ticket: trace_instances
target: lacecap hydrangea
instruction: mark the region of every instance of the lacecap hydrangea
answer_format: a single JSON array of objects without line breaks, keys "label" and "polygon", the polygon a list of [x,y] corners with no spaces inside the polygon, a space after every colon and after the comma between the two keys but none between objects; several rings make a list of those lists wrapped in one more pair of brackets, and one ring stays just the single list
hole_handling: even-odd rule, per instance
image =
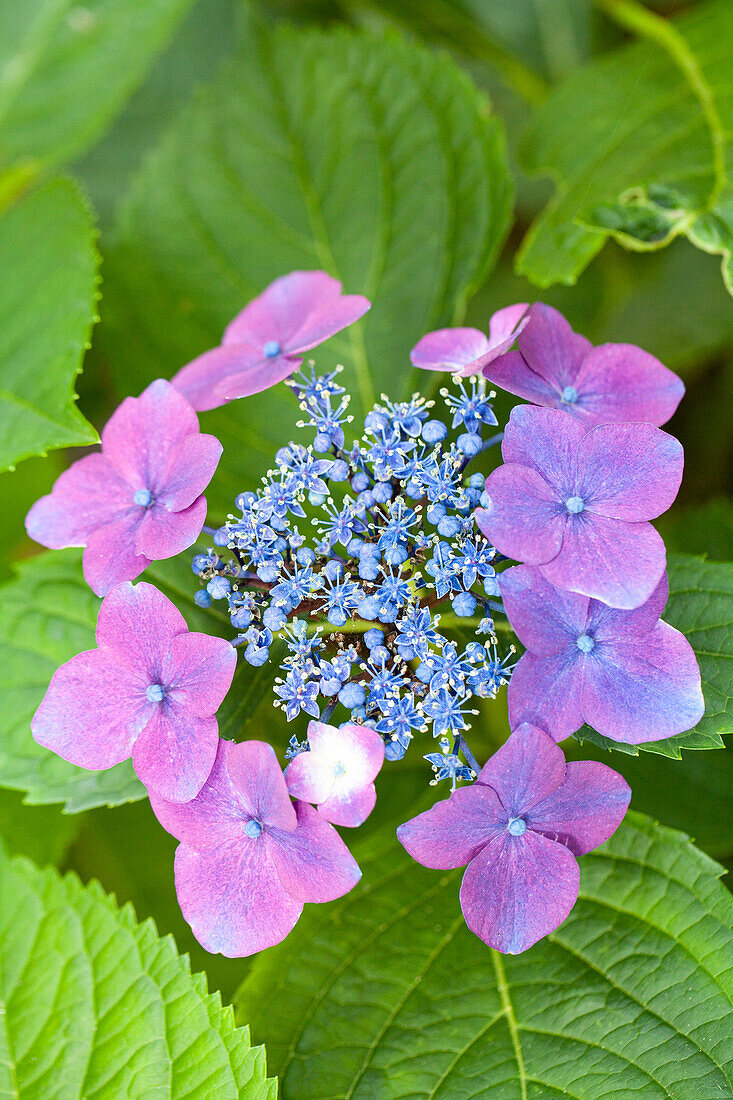
[{"label": "lacecap hydrangea", "polygon": [[[59,668],[32,723],[36,739],[80,767],[101,768],[130,756],[162,825],[179,839],[175,875],[181,909],[204,947],[231,956],[250,954],[285,938],[307,902],[325,902],[352,889],[361,874],[336,828],[357,827],[370,815],[387,773],[407,753],[425,759],[426,779],[447,797],[397,831],[400,842],[419,861],[437,869],[468,865],[460,898],[470,929],[499,951],[523,951],[564,919],[578,895],[577,857],[608,838],[623,818],[631,793],[622,778],[602,763],[566,761],[556,742],[590,721],[611,740],[638,741],[646,730],[667,738],[694,726],[704,710],[698,665],[684,636],[660,620],[666,598],[664,544],[648,522],[672,503],[682,475],[682,447],[661,428],[684,393],[680,380],[649,354],[629,345],[592,345],[543,304],[507,306],[490,319],[488,336],[474,328],[441,329],[422,338],[411,353],[414,367],[447,373],[437,398],[384,396],[356,420],[341,367],[319,370],[302,355],[365,314],[370,304],[323,272],[295,272],[274,281],[229,324],[221,344],[121,406],[103,433],[102,455],[76,462],[29,514],[29,533],[47,546],[84,545],[84,574],[103,599],[96,648]],[[205,517],[204,493],[222,450],[215,438],[200,435],[196,413],[283,383],[290,389],[294,425],[259,484],[243,485],[229,517]],[[218,737],[216,711],[231,684],[237,657],[259,677],[272,670],[272,700],[294,729],[281,759],[260,739],[235,745]],[[129,585],[152,559],[190,554],[198,607],[225,609],[231,628],[228,640],[188,633],[178,610],[150,584]],[[482,767],[470,745],[479,705],[510,684],[510,736]],[[533,402],[514,410],[505,433],[497,429],[492,382]],[[480,467],[501,443],[504,462],[486,478]]]}]

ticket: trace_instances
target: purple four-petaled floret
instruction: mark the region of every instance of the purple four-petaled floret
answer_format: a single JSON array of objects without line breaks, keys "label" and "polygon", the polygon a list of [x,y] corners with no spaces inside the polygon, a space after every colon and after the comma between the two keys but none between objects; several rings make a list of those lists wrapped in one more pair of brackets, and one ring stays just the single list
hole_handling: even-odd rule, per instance
[{"label": "purple four-petaled floret", "polygon": [[286,379],[300,367],[304,353],[353,323],[369,310],[370,302],[362,295],[342,295],[342,284],[324,271],[294,271],[273,281],[235,317],[226,328],[221,345],[202,354],[181,369],[171,381],[197,410],[213,409],[231,400],[256,394]]},{"label": "purple four-petaled floret", "polygon": [[482,769],[474,786],[456,789],[448,798],[398,828],[397,837],[412,857],[427,867],[444,870],[467,866],[460,890],[461,907],[468,926],[482,940],[500,952],[515,954],[526,950],[565,921],[576,900],[580,881],[577,859],[612,836],[624,817],[632,792],[623,778],[605,765],[594,761],[566,762],[562,751],[544,731],[527,723],[517,728]]},{"label": "purple four-petaled floret", "polygon": [[179,904],[198,941],[210,952],[232,957],[247,956],[282,941],[294,927],[306,902],[325,902],[340,897],[355,886],[362,872],[334,828],[315,809],[303,802],[292,803],[273,747],[254,740],[237,744],[221,740],[212,773],[198,797],[184,805],[174,804],[152,795],[151,806],[164,828],[181,842],[175,855],[175,881]]},{"label": "purple four-petaled floret", "polygon": [[679,489],[683,467],[683,448],[677,439],[648,424],[606,424],[589,429],[560,411],[523,406],[513,409],[501,448],[505,464],[492,472],[486,482],[487,506],[476,511],[477,525],[501,553],[523,563],[540,566],[542,574],[554,584],[620,608],[637,608],[651,596],[666,568],[666,553],[663,540],[649,522],[670,507]]},{"label": "purple four-petaled floret", "polygon": [[210,774],[217,752],[218,726],[215,714],[231,684],[236,664],[236,650],[227,640],[189,631],[181,613],[161,592],[145,581],[134,586],[128,582],[116,586],[101,603],[96,634],[98,648],[78,654],[56,671],[46,694],[30,724],[35,740],[71,763],[91,770],[106,769],[132,756],[134,770],[150,792],[182,803],[196,796]]},{"label": "purple four-petaled floret", "polygon": [[527,312],[525,325],[518,335],[518,350],[510,351],[485,363],[482,373],[490,382],[537,405],[564,410],[588,426],[613,422],[646,422],[658,426],[667,422],[675,411],[684,393],[684,386],[680,378],[652,355],[633,345],[608,343],[595,347],[588,340],[574,332],[561,313],[542,303],[534,303]]},{"label": "purple four-petaled floret", "polygon": [[213,476],[223,449],[216,437],[200,433],[196,414],[187,400],[166,380],[156,380],[138,397],[125,399],[102,430],[102,452],[85,456],[60,475],[51,493],[37,501],[27,515],[26,527],[31,539],[54,549],[82,545],[84,578],[97,595],[105,595],[116,583],[137,578],[152,561],[171,557],[190,547],[200,534],[206,517],[206,501],[202,494]]},{"label": "purple four-petaled floret", "polygon": [[518,565],[501,574],[500,587],[506,613],[517,636],[528,649],[514,668],[508,690],[510,725],[515,726],[525,721],[536,722],[556,740],[564,739],[586,723],[613,740],[634,744],[667,738],[694,727],[705,713],[700,673],[692,647],[681,633],[660,619],[669,593],[665,575],[652,596],[642,607],[629,611],[613,609],[595,600],[556,588],[536,568]]},{"label": "purple four-petaled floret", "polygon": [[410,356],[413,365],[422,369],[454,372],[457,377],[480,374],[483,367],[508,351],[527,322],[525,316],[528,305],[521,303],[501,309],[493,314],[490,320],[488,337],[478,329],[466,327],[453,327],[436,330],[425,335],[411,351]]},{"label": "purple four-petaled floret", "polygon": [[298,754],[288,765],[285,775],[289,792],[293,797],[317,806],[319,814],[334,825],[353,827],[361,825],[371,813],[376,802],[376,791],[374,781],[384,762],[384,742],[381,736],[368,726],[348,723],[339,728],[314,721],[309,723],[307,736],[310,751]]}]

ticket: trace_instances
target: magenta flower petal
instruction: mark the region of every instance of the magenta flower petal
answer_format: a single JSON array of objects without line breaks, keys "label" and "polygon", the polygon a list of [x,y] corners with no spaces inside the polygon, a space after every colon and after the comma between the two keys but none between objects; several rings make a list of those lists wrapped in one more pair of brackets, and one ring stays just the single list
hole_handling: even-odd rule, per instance
[{"label": "magenta flower petal", "polygon": [[357,827],[365,822],[372,812],[376,804],[377,796],[375,787],[373,783],[365,787],[349,792],[336,789],[317,806],[318,812],[325,820],[341,827]]},{"label": "magenta flower petal", "polygon": [[657,623],[664,611],[668,599],[669,589],[667,574],[665,573],[647,601],[638,607],[631,610],[617,609],[595,600],[589,602],[587,621],[585,627],[597,641],[611,641],[622,633],[624,637],[640,636],[647,635]]},{"label": "magenta flower petal", "polygon": [[530,566],[516,566],[506,570],[499,575],[499,585],[505,609],[514,630],[522,644],[536,654],[547,656],[555,654],[577,638],[584,630],[587,622],[589,602],[587,597],[559,589],[548,581],[538,569]]},{"label": "magenta flower petal", "polygon": [[578,672],[579,654],[574,646],[552,656],[540,657],[529,651],[523,654],[513,671],[509,683],[507,695],[510,725],[513,729],[526,722],[534,724],[545,730],[556,741],[561,741],[581,727],[584,721],[582,702],[582,680]]},{"label": "magenta flower petal", "polygon": [[342,295],[326,302],[312,311],[299,329],[295,332],[286,345],[288,356],[299,355],[312,349],[343,329],[348,327],[362,317],[371,307],[369,300],[360,295]]},{"label": "magenta flower petal", "polygon": [[509,817],[523,814],[537,803],[546,798],[564,782],[566,772],[565,759],[562,751],[544,731],[528,723],[516,727],[506,743],[498,749],[482,768],[477,781],[489,786],[497,793]]},{"label": "magenta flower petal", "polygon": [[260,345],[256,346],[250,343],[222,345],[206,351],[184,366],[173,376],[171,383],[189,402],[196,411],[206,411],[219,407],[223,400],[216,394],[217,387],[233,376],[239,375],[262,365],[262,350]]},{"label": "magenta flower petal", "polygon": [[133,581],[151,564],[150,559],[139,553],[136,548],[137,533],[141,520],[141,510],[137,508],[133,514],[127,513],[122,517],[104,524],[89,535],[83,552],[82,561],[84,578],[96,595],[105,596],[122,581]]},{"label": "magenta flower petal", "polygon": [[316,805],[324,801],[328,798],[333,786],[334,780],[333,768],[322,757],[311,751],[301,753],[292,759],[288,765],[285,774],[289,794],[294,798]]},{"label": "magenta flower petal", "polygon": [[159,379],[150,384],[138,398],[125,398],[102,430],[103,454],[135,490],[150,489],[154,494],[165,489],[161,476],[175,447],[188,435],[198,432],[198,420],[192,407],[169,382]]},{"label": "magenta flower petal", "polygon": [[505,391],[516,395],[536,405],[557,408],[563,406],[560,392],[542,377],[531,369],[519,351],[508,351],[496,358],[489,358],[482,370],[483,376],[493,384]]},{"label": "magenta flower petal", "polygon": [[527,303],[520,303],[510,306],[504,307],[493,314],[489,324],[489,337],[492,347],[497,354],[501,354],[503,345],[516,339],[529,322]]},{"label": "magenta flower petal", "polygon": [[550,561],[539,566],[543,574],[553,584],[600,600],[616,608],[634,609],[647,601],[656,588],[666,569],[666,550],[662,538],[649,523],[623,523],[601,516],[594,516],[587,519],[575,517],[575,522],[567,528],[561,551]]},{"label": "magenta flower petal", "polygon": [[528,312],[529,322],[519,337],[519,350],[532,370],[560,391],[575,382],[581,363],[593,347],[591,342],[573,331],[570,325],[559,311],[538,301],[532,305]]},{"label": "magenta flower petal", "polygon": [[535,468],[551,485],[573,483],[577,471],[576,453],[579,446],[588,433],[586,428],[554,409],[543,409],[520,405],[512,409],[502,444],[502,454],[505,464],[515,463]]},{"label": "magenta flower petal", "polygon": [[304,906],[284,890],[266,846],[256,841],[228,843],[201,852],[180,844],[175,856],[175,884],[180,907],[196,938],[206,950],[232,958],[248,956],[282,941],[294,927]]},{"label": "magenta flower petal", "polygon": [[526,950],[561,924],[567,917],[577,898],[579,883],[579,865],[568,848],[528,829],[523,836],[512,836],[505,832],[494,839],[472,860],[464,874],[460,892],[461,907],[469,928],[488,945],[503,953],[515,954]]},{"label": "magenta flower petal", "polygon": [[129,485],[103,455],[97,453],[88,455],[76,462],[57,479],[52,493],[39,499],[31,508],[26,519],[26,530],[33,540],[53,549],[85,545],[92,533],[100,526],[138,512],[132,501],[132,491]]},{"label": "magenta flower petal", "polygon": [[475,519],[480,529],[497,549],[506,556],[532,564],[538,564],[552,560],[560,552],[568,519],[567,514],[558,504],[557,495],[539,473],[530,467],[511,463],[497,468],[488,477],[485,490],[489,500],[487,506],[476,510]]},{"label": "magenta flower petal", "polygon": [[384,761],[384,741],[372,728],[349,723],[339,728],[318,722],[310,722],[308,728],[310,751],[298,754],[288,765],[286,779],[289,791],[293,797],[316,804],[322,817],[336,825],[354,827],[363,823],[371,812],[377,799],[373,782]]},{"label": "magenta flower petal", "polygon": [[685,391],[682,380],[652,355],[633,345],[608,343],[593,348],[583,360],[574,384],[579,396],[574,409],[591,423],[642,421],[658,426],[667,422],[675,412]]},{"label": "magenta flower petal", "polygon": [[55,671],[45,696],[31,720],[31,729],[34,739],[72,764],[93,770],[109,768],[130,756],[133,744],[150,717],[151,707],[145,696],[146,676],[120,654],[108,654],[96,649],[78,654]]},{"label": "magenta flower petal", "polygon": [[631,789],[623,777],[604,764],[593,761],[568,762],[564,781],[541,801],[533,805],[525,817],[529,828],[567,846],[575,856],[580,856],[599,846],[615,832],[624,817],[631,798]]},{"label": "magenta flower petal", "polygon": [[214,387],[214,395],[218,405],[230,400],[250,396],[268,389],[289,377],[301,367],[302,359],[283,355],[270,360],[263,360],[225,378]]},{"label": "magenta flower petal", "polygon": [[172,557],[189,548],[196,540],[201,532],[206,516],[207,506],[206,499],[200,495],[190,506],[177,512],[171,512],[154,504],[146,510],[139,523],[135,540],[135,548],[138,553],[154,560]]},{"label": "magenta flower petal", "polygon": [[664,622],[659,622],[649,634],[639,637],[610,639],[599,643],[599,659],[588,662],[583,684],[582,703],[586,721],[601,733],[615,740],[634,744],[669,737],[694,727],[703,716],[705,707],[699,670],[693,650],[682,634]]},{"label": "magenta flower petal", "polygon": [[222,444],[212,435],[193,433],[184,438],[170,455],[161,479],[164,487],[155,499],[157,504],[174,513],[187,509],[198,499],[208,486],[217,468],[223,449]]},{"label": "magenta flower petal", "polygon": [[285,780],[274,749],[267,742],[249,741],[231,747],[227,762],[227,773],[238,793],[238,799],[250,814],[269,827],[292,831],[296,826],[296,813],[287,791]]},{"label": "magenta flower petal", "polygon": [[579,444],[577,452],[578,472],[577,492],[586,502],[586,508],[596,514],[616,519],[635,521],[654,519],[672,506],[681,482],[684,462],[683,447],[676,438],[648,424],[607,424],[591,429]]},{"label": "magenta flower petal", "polygon": [[173,603],[151,584],[142,581],[135,586],[128,582],[116,587],[103,601],[99,612],[96,631],[96,638],[99,648],[112,648],[148,672],[156,671],[177,635],[186,633],[188,629],[185,620]]},{"label": "magenta flower petal", "polygon": [[233,319],[226,328],[222,341],[224,345],[247,343],[263,348],[268,341],[277,340],[286,352],[295,350],[295,340],[307,324],[312,313],[338,301],[342,291],[342,284],[335,278],[320,270],[310,271],[293,271],[274,280]]},{"label": "magenta flower petal", "polygon": [[489,350],[490,342],[486,335],[475,328],[465,327],[450,327],[433,331],[422,337],[410,352],[410,358],[413,365],[421,369],[463,372],[465,367],[479,358]]},{"label": "magenta flower petal", "polygon": [[192,632],[178,635],[171,640],[169,652],[162,666],[162,678],[168,686],[168,694],[175,705],[185,707],[189,714],[199,717],[208,717],[216,712],[230,688],[236,667],[237,655],[233,646],[225,639]]},{"label": "magenta flower petal", "polygon": [[497,793],[489,786],[476,784],[470,787],[458,788],[445,800],[438,802],[430,809],[398,827],[397,832],[398,840],[413,858],[422,865],[436,869],[451,869],[463,866],[470,862],[490,840],[505,829],[507,813]]},{"label": "magenta flower petal", "polygon": [[297,827],[294,831],[272,829],[268,834],[268,843],[271,848],[271,857],[281,883],[288,894],[302,902],[327,902],[342,896],[354,887],[361,877],[361,871],[335,828],[326,821],[321,814],[306,803],[296,801]]},{"label": "magenta flower petal", "polygon": [[217,754],[218,726],[215,716],[201,717],[191,714],[190,709],[167,703],[155,705],[149,721],[137,738],[132,749],[132,757],[134,770],[149,792],[168,801],[186,803],[197,796],[210,774]]}]

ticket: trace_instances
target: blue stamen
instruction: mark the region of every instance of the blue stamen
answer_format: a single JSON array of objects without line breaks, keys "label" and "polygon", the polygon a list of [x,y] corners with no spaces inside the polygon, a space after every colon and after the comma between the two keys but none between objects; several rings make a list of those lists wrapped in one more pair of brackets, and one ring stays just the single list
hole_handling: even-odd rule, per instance
[{"label": "blue stamen", "polygon": [[510,818],[508,825],[508,831],[511,836],[519,837],[525,833],[527,826],[523,818]]},{"label": "blue stamen", "polygon": [[578,514],[584,510],[585,505],[583,499],[577,496],[572,496],[565,501],[565,505],[568,512],[572,514]]},{"label": "blue stamen", "polygon": [[162,685],[158,684],[150,684],[146,689],[146,696],[149,702],[154,703],[162,702],[165,697],[166,692]]},{"label": "blue stamen", "polygon": [[151,504],[153,497],[152,492],[146,488],[137,490],[133,496],[133,500],[136,505],[146,508]]},{"label": "blue stamen", "polygon": [[253,818],[247,821],[244,829],[245,833],[249,838],[254,839],[259,838],[263,831],[261,823],[256,819]]},{"label": "blue stamen", "polygon": [[271,359],[275,358],[281,354],[281,345],[276,340],[271,340],[266,342],[263,348],[263,353],[266,358]]},{"label": "blue stamen", "polygon": [[592,637],[586,634],[579,636],[576,642],[576,645],[583,653],[588,654],[595,648],[595,643]]},{"label": "blue stamen", "polygon": [[577,390],[572,386],[566,386],[562,392],[562,401],[568,404],[572,404],[576,402],[578,397]]}]

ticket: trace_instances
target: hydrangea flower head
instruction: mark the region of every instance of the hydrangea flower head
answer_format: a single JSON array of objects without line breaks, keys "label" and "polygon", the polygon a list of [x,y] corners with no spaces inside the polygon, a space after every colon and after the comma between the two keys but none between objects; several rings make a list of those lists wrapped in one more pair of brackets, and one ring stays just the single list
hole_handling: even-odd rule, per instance
[{"label": "hydrangea flower head", "polygon": [[342,896],[355,886],[362,873],[334,828],[315,809],[303,802],[292,803],[274,749],[259,740],[235,744],[221,739],[212,773],[198,796],[182,806],[151,795],[151,806],[164,828],[180,841],[175,858],[176,891],[183,915],[206,950],[230,957],[248,956],[283,940],[299,919],[305,902],[326,902]]},{"label": "hydrangea flower head", "polygon": [[44,546],[57,548],[84,546],[83,565],[85,579],[97,595],[105,595],[116,583],[137,578],[152,561],[171,557],[190,547],[200,534],[206,517],[206,501],[202,494],[215,471],[223,448],[216,438],[200,433],[196,414],[186,399],[166,380],[156,380],[137,398],[125,398],[103,429],[101,452],[82,457],[61,475],[50,494],[35,502],[25,521],[29,536]]},{"label": "hydrangea flower head", "polygon": [[56,671],[46,694],[31,722],[34,739],[71,763],[92,770],[107,769],[132,756],[135,771],[148,790],[172,801],[184,802],[196,796],[210,774],[217,753],[218,729],[215,713],[229,689],[236,664],[236,652],[227,640],[189,631],[181,614],[161,592],[145,581],[134,586],[128,582],[118,585],[104,598],[99,612],[96,635],[98,648],[78,654]]},{"label": "hydrangea flower head", "polygon": [[542,303],[534,303],[527,313],[527,324],[519,334],[518,349],[486,361],[483,366],[483,375],[492,383],[537,405],[564,410],[588,426],[613,422],[645,422],[660,426],[668,421],[674,413],[684,393],[684,386],[680,378],[652,355],[633,345],[608,343],[595,347],[585,338],[575,333],[562,315],[556,310]]},{"label": "hydrangea flower head", "polygon": [[256,394],[287,378],[301,366],[303,353],[315,347],[360,318],[370,307],[370,302],[362,295],[342,295],[342,284],[324,271],[294,271],[275,280],[240,312],[226,328],[221,345],[202,354],[181,369],[171,381],[198,411],[215,408],[231,400]]},{"label": "hydrangea flower head", "polygon": [[523,303],[501,309],[493,314],[490,320],[488,337],[478,329],[467,327],[453,327],[437,330],[425,335],[411,351],[410,358],[415,367],[430,370],[450,371],[459,376],[467,376],[479,374],[484,366],[508,351],[527,322],[525,317],[527,305]]},{"label": "hydrangea flower head", "polygon": [[683,466],[683,448],[675,438],[648,424],[606,424],[589,429],[557,410],[520,406],[513,408],[501,449],[506,463],[492,472],[486,482],[487,506],[476,511],[477,524],[502,554],[521,562],[540,566],[542,574],[554,584],[621,608],[636,608],[651,596],[666,568],[666,552],[662,539],[648,521],[670,508],[680,485]]},{"label": "hydrangea flower head", "polygon": [[334,825],[353,827],[361,825],[373,810],[376,800],[374,781],[384,762],[384,742],[376,731],[364,725],[347,724],[338,729],[321,722],[312,721],[308,727],[309,751],[300,753],[290,762],[285,773],[288,790],[293,797],[316,805],[321,816]]},{"label": "hydrangea flower head", "polygon": [[594,761],[565,763],[563,752],[544,731],[527,723],[518,727],[482,769],[474,786],[456,789],[451,796],[398,828],[397,837],[412,857],[425,866],[441,870],[467,866],[460,890],[461,907],[469,928],[486,943],[500,952],[515,954],[526,950],[565,921],[577,898],[579,882],[578,858],[610,837],[624,818],[632,792],[622,777],[605,765]]},{"label": "hydrangea flower head", "polygon": [[634,744],[673,736],[694,727],[704,714],[700,672],[693,650],[683,634],[659,619],[669,593],[665,576],[648,602],[633,611],[616,610],[586,597],[556,588],[535,568],[520,565],[501,573],[500,586],[506,612],[519,639],[527,648],[514,669],[508,691],[510,723],[536,722],[556,740],[562,740],[586,723],[613,740]]}]

